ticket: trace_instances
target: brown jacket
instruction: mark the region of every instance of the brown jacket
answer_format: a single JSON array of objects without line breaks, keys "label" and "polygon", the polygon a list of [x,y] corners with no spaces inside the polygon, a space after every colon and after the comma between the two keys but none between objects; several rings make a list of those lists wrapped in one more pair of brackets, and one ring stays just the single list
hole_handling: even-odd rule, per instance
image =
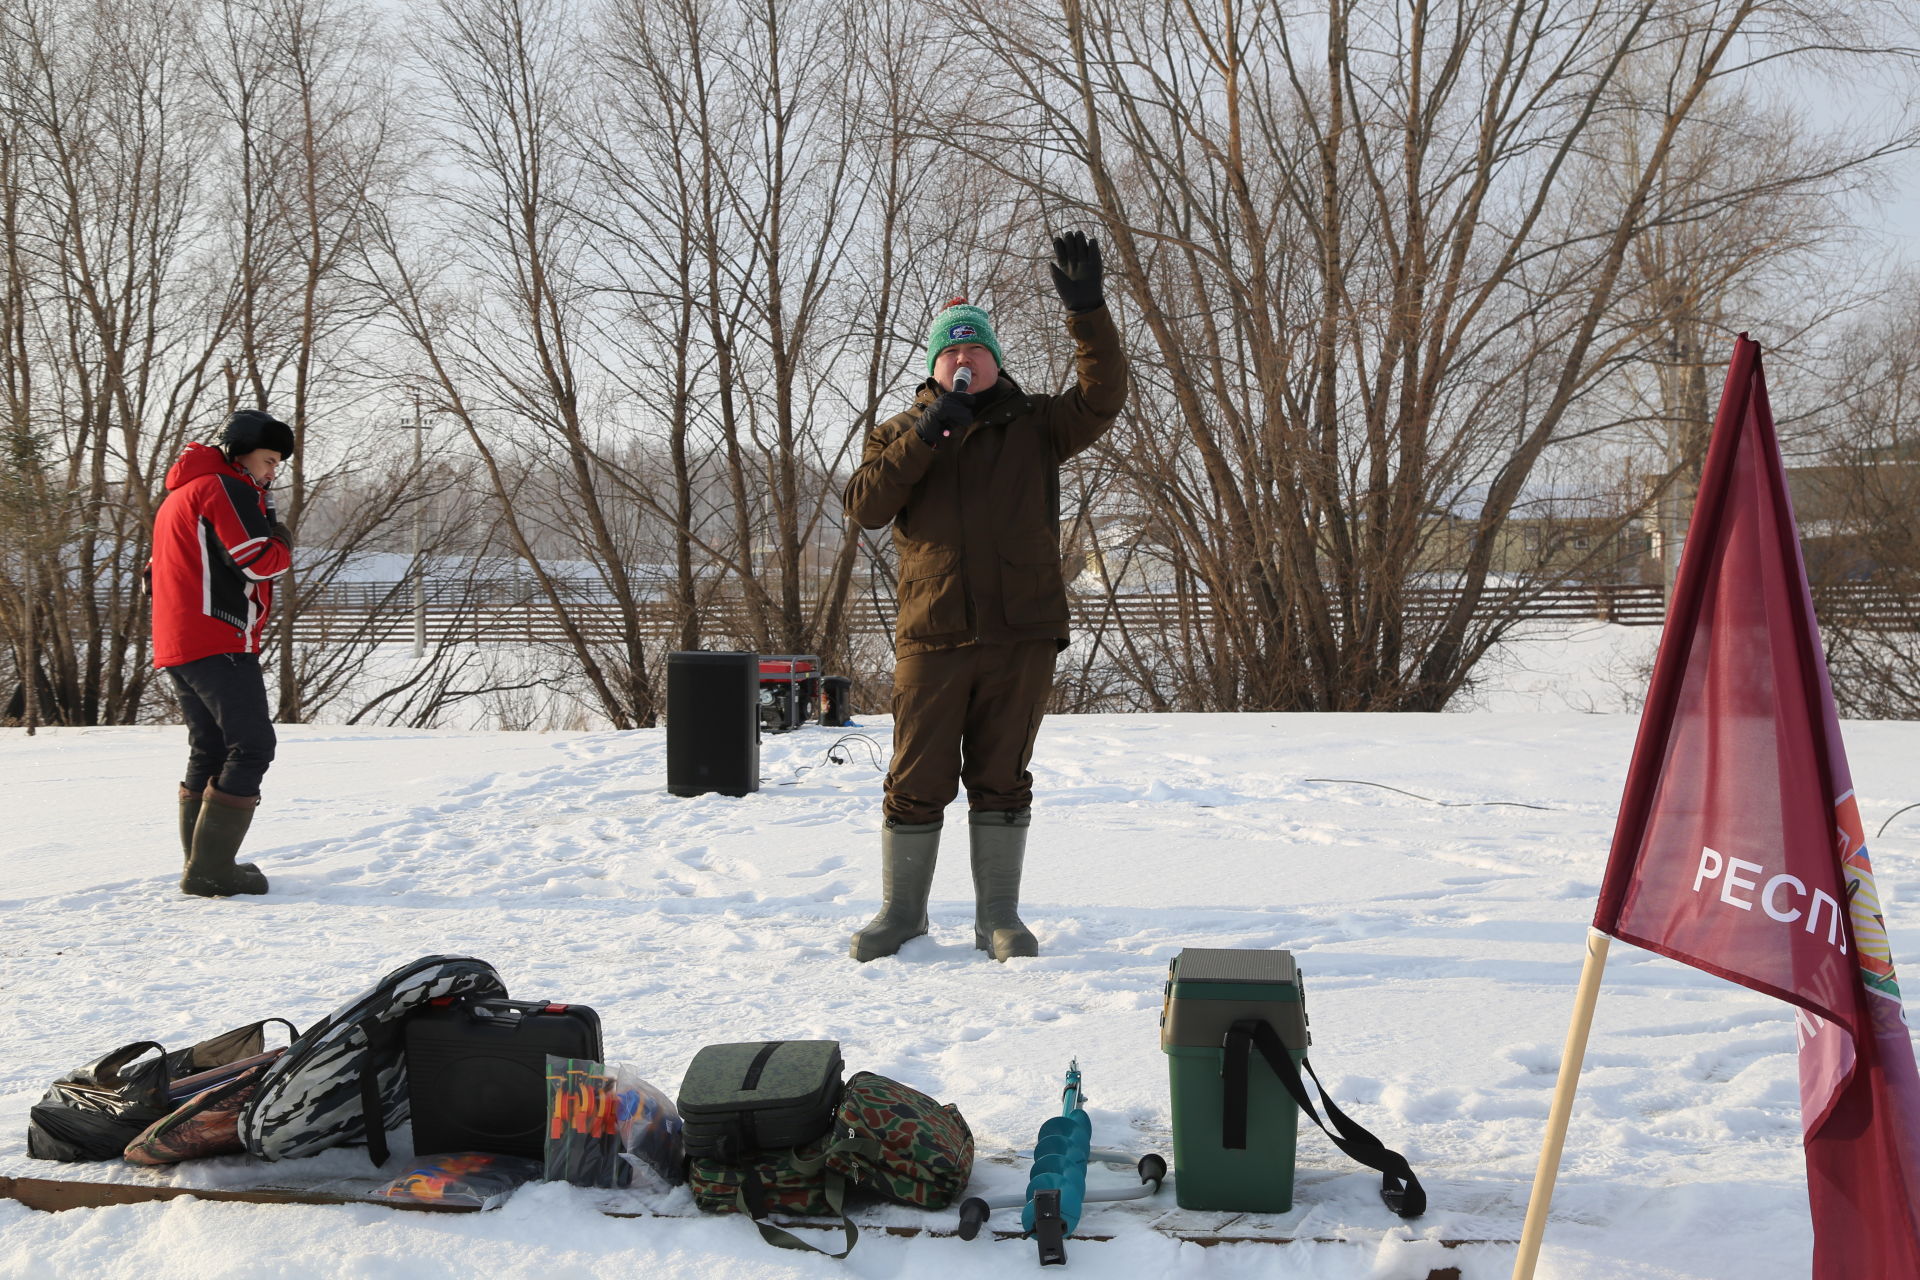
[{"label": "brown jacket", "polygon": [[964,436],[937,449],[923,442],[914,428],[941,391],[931,379],[919,389],[913,407],[873,428],[843,498],[848,516],[867,529],[891,524],[900,564],[896,657],[979,643],[1054,638],[1063,648],[1068,638],[1068,611],[1059,553],[1058,464],[1091,445],[1113,425],[1124,400],[1128,368],[1111,315],[1104,306],[1066,318],[1076,345],[1077,386],[1060,395],[1026,394],[1004,371],[976,408],[976,420]]}]

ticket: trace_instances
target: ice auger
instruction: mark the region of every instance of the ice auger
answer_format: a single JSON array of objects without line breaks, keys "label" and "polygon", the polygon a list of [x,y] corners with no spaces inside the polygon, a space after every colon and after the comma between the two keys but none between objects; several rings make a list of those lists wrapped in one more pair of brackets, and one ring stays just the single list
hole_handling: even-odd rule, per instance
[{"label": "ice auger", "polygon": [[[1148,1197],[1158,1190],[1166,1175],[1166,1164],[1161,1155],[1150,1153],[1136,1160],[1127,1153],[1091,1147],[1091,1122],[1085,1110],[1080,1070],[1075,1059],[1066,1072],[1061,1114],[1045,1121],[1038,1132],[1027,1189],[1022,1196],[992,1199],[970,1198],[961,1205],[958,1233],[963,1240],[973,1240],[994,1209],[1021,1206],[1023,1233],[1037,1242],[1040,1266],[1066,1263],[1065,1239],[1075,1232],[1085,1203],[1120,1201]],[[1088,1191],[1086,1185],[1088,1162],[1134,1166],[1141,1182],[1138,1186]]]}]

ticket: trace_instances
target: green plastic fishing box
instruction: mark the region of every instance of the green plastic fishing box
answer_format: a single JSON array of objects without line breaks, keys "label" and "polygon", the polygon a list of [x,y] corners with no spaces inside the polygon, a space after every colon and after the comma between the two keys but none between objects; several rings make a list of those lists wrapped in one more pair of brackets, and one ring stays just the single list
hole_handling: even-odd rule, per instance
[{"label": "green plastic fishing box", "polygon": [[1227,1149],[1223,1144],[1225,1037],[1233,1022],[1260,1018],[1270,1023],[1297,1063],[1305,1056],[1309,1035],[1300,978],[1290,951],[1186,948],[1171,962],[1161,1017],[1161,1046],[1168,1059],[1171,1086],[1176,1200],[1180,1208],[1279,1214],[1292,1208],[1298,1110],[1278,1077],[1255,1056],[1249,1072],[1245,1149]]}]

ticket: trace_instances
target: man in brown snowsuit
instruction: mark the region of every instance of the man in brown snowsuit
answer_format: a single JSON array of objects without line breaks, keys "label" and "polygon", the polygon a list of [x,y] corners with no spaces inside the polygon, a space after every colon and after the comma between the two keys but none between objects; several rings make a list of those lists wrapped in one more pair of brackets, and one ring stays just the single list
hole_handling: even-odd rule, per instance
[{"label": "man in brown snowsuit", "polygon": [[1076,348],[1077,385],[1060,395],[1028,394],[1004,368],[988,313],[958,298],[935,318],[929,337],[926,380],[910,408],[872,429],[843,499],[849,518],[872,530],[891,523],[900,565],[893,705],[896,745],[886,781],[882,838],[883,908],[851,941],[851,955],[862,962],[891,954],[930,928],[926,913],[945,808],[965,782],[976,906],[975,944],[998,960],[1038,954],[1037,942],[1016,911],[1032,797],[1029,760],[1069,621],[1058,543],[1059,464],[1091,445],[1112,426],[1124,401],[1127,369],[1117,330],[1104,302],[1099,244],[1076,232],[1055,239],[1052,274]]}]

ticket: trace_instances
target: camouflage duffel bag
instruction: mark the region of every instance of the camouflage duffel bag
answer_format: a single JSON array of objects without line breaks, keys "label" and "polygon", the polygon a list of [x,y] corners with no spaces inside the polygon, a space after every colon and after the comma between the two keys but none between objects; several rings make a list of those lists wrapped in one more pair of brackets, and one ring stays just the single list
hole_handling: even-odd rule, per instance
[{"label": "camouflage duffel bag", "polygon": [[697,1159],[690,1162],[690,1180],[698,1207],[713,1212],[740,1212],[752,1218],[764,1239],[778,1247],[825,1252],[767,1221],[769,1213],[837,1217],[847,1244],[834,1257],[845,1257],[858,1241],[857,1230],[843,1212],[848,1187],[894,1202],[931,1210],[945,1209],[959,1197],[970,1177],[974,1153],[971,1131],[957,1109],[899,1082],[868,1072],[858,1072],[847,1083],[829,1133],[790,1152],[764,1152],[734,1163]]},{"label": "camouflage duffel bag", "polygon": [[838,1213],[838,1206],[828,1203],[827,1178],[822,1162],[831,1137],[826,1135],[794,1149],[760,1152],[728,1162],[713,1158],[691,1158],[688,1164],[689,1184],[699,1210],[717,1213],[744,1213],[757,1218],[771,1212],[803,1217],[820,1217]]}]

